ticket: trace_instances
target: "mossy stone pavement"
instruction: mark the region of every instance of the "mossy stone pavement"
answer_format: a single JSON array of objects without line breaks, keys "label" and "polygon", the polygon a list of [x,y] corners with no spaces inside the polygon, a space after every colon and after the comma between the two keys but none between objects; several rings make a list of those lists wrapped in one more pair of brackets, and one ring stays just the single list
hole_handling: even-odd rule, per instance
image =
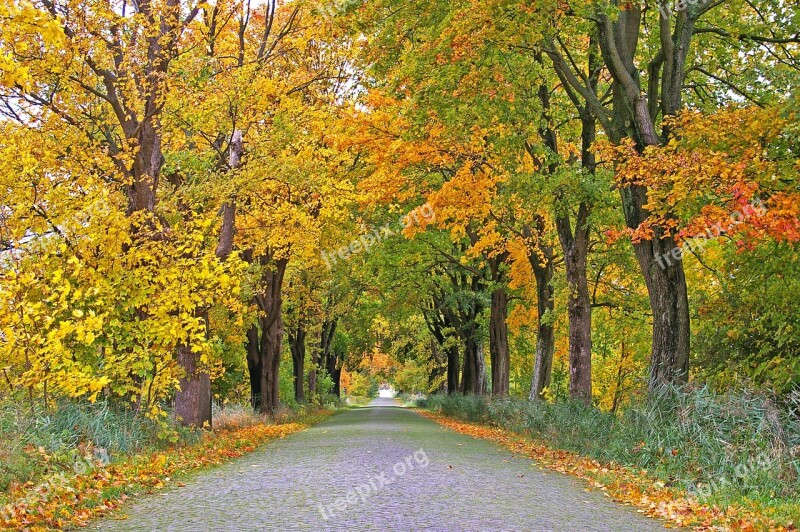
[{"label": "mossy stone pavement", "polygon": [[387,399],[376,399],[370,406],[343,412],[308,430],[271,443],[245,457],[193,476],[184,487],[177,487],[136,500],[93,526],[103,530],[181,531],[230,530],[467,531],[577,531],[602,530],[627,531],[664,530],[662,524],[614,502],[596,491],[587,491],[585,483],[568,476],[540,469],[528,459],[517,457],[493,444],[451,431]]}]

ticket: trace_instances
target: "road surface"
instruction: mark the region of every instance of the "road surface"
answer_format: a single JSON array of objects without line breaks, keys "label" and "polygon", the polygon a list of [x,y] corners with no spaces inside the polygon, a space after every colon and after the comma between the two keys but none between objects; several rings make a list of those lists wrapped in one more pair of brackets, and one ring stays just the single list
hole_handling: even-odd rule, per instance
[{"label": "road surface", "polygon": [[596,491],[586,492],[586,484],[575,478],[542,469],[530,461],[488,442],[450,431],[408,409],[399,407],[392,399],[381,398],[366,407],[343,412],[310,429],[270,443],[258,451],[214,469],[192,475],[185,485],[140,498],[93,525],[100,530],[174,531],[325,530],[370,531],[631,531],[664,530],[663,525],[611,500]]}]

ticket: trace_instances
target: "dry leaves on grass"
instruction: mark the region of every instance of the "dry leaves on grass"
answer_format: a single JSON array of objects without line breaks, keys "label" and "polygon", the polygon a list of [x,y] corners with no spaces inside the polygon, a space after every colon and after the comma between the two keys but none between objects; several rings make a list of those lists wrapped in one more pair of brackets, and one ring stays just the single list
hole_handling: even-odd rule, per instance
[{"label": "dry leaves on grass", "polygon": [[205,434],[200,442],[195,445],[174,448],[150,454],[134,456],[104,468],[98,468],[86,474],[69,477],[59,476],[37,486],[23,486],[8,494],[8,500],[15,501],[0,509],[0,528],[5,529],[45,530],[60,529],[69,526],[86,526],[89,520],[117,507],[135,492],[152,492],[169,484],[183,486],[172,479],[175,474],[215,465],[251,452],[264,443],[305,429],[331,415],[331,411],[323,411],[290,423],[271,425],[259,424],[237,429]]},{"label": "dry leaves on grass", "polygon": [[545,468],[579,477],[614,500],[632,505],[648,516],[664,519],[674,526],[692,527],[698,530],[734,530],[746,532],[758,530],[793,531],[796,527],[779,526],[767,517],[755,513],[741,506],[731,505],[724,509],[702,504],[697,500],[688,498],[680,490],[668,487],[661,482],[647,475],[645,471],[631,469],[614,464],[602,464],[595,460],[566,451],[554,449],[510,431],[490,426],[464,422],[436,413],[418,410],[420,414],[452,430],[478,438],[492,441],[501,445],[518,455],[529,457]]}]

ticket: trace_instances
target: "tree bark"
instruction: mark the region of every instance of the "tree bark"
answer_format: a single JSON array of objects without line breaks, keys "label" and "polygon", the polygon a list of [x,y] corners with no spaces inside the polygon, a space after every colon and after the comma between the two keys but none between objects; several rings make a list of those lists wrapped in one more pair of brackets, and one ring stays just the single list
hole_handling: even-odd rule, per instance
[{"label": "tree bark", "polygon": [[304,390],[304,365],[306,352],[305,345],[306,331],[302,324],[300,324],[290,331],[289,339],[290,349],[292,355],[293,365],[295,399],[298,403],[305,401]]},{"label": "tree bark", "polygon": [[[331,366],[335,370],[336,365],[335,360],[331,361],[333,354],[332,352],[333,342],[338,323],[338,319],[334,318],[325,320],[322,325],[319,350],[320,352],[320,359],[319,363],[323,366],[333,380],[335,375],[331,372]],[[338,397],[338,384],[336,384],[337,389],[336,394]],[[338,377],[334,380],[338,381]]]},{"label": "tree bark", "polygon": [[554,328],[551,321],[554,309],[553,288],[552,284],[553,270],[552,265],[535,274],[537,289],[537,297],[538,317],[536,349],[531,387],[529,399],[541,399],[543,391],[550,386],[551,382],[555,339]]},{"label": "tree bark", "polygon": [[492,396],[507,396],[509,392],[510,370],[509,371],[510,360],[508,340],[508,328],[506,323],[508,307],[508,300],[505,286],[495,290],[492,294],[490,314],[490,352],[492,379]]},{"label": "tree bark", "polygon": [[178,348],[178,363],[185,373],[179,382],[180,391],[176,394],[174,415],[184,426],[200,428],[211,428],[212,412],[212,399],[209,373],[199,366],[199,358],[196,353],[192,352],[191,347],[183,345]]},{"label": "tree bark", "polygon": [[635,253],[647,285],[650,303],[653,314],[653,331],[649,386],[651,392],[670,384],[681,384],[688,381],[690,338],[690,323],[687,285],[682,261],[675,261],[663,268],[658,264],[666,262],[664,258],[677,247],[673,238],[667,237],[640,242],[634,245]]},{"label": "tree bark", "polygon": [[[551,382],[555,337],[552,319],[554,308],[554,289],[552,283],[554,272],[554,253],[551,245],[541,244],[535,249],[530,251],[529,258],[533,271],[536,284],[538,318],[536,351],[529,399],[534,400],[541,399],[543,390],[549,387]],[[543,228],[543,221],[538,220],[537,232],[541,235]],[[533,233],[531,228],[526,228],[525,233],[530,237]]]},{"label": "tree bark", "polygon": [[460,381],[459,350],[457,345],[447,346],[447,394],[452,395],[458,392],[460,387]]},{"label": "tree bark", "polygon": [[483,352],[483,344],[478,336],[478,323],[474,323],[469,329],[469,333],[465,336],[464,365],[462,383],[462,393],[467,394],[482,395],[486,393],[486,373],[485,362]]},{"label": "tree bark", "polygon": [[261,376],[262,370],[260,350],[260,342],[259,325],[254,325],[248,330],[247,337],[247,360],[248,370],[251,392],[251,405],[255,411],[261,411]]},{"label": "tree bark", "polygon": [[[577,227],[576,237],[572,237],[571,231],[562,234],[562,239],[569,290],[568,303],[569,327],[569,355],[570,377],[569,392],[571,398],[590,405],[592,397],[591,360],[592,345],[591,334],[591,302],[587,279],[586,264],[588,248],[588,228]],[[578,223],[588,224],[585,216],[579,213]],[[587,209],[583,203],[579,211],[583,212]]]},{"label": "tree bark", "polygon": [[[199,355],[183,348],[179,348],[178,359],[184,361],[186,365],[180,364],[185,374],[181,381],[180,387],[175,396],[175,414],[184,419],[183,423],[187,424],[187,419],[196,420],[190,424],[197,426],[212,426],[211,391],[211,380],[207,369],[199,366]],[[232,197],[220,210],[219,214],[222,220],[220,234],[215,252],[216,257],[222,261],[226,261],[232,251],[235,233],[236,212],[235,201]],[[241,130],[233,133],[229,149],[229,168],[232,169],[238,166],[243,152],[243,142]],[[197,401],[197,396],[208,397],[209,406],[206,410],[204,405]],[[208,311],[204,309],[199,313],[208,325]],[[195,409],[191,414],[190,409]]]},{"label": "tree bark", "polygon": [[266,293],[262,296],[264,301],[263,308],[268,309],[265,327],[262,331],[261,348],[261,397],[261,412],[272,416],[279,403],[279,372],[284,330],[282,314],[282,289],[284,276],[288,262],[288,259],[278,259],[273,261],[272,267],[265,274],[265,278],[267,289]]},{"label": "tree bark", "polygon": [[[253,407],[265,414],[272,415],[279,402],[279,372],[284,330],[282,314],[282,298],[283,280],[289,259],[275,259],[273,251],[269,250],[257,259],[260,265],[264,268],[261,279],[262,291],[254,296],[254,301],[259,310],[258,323],[247,332],[247,358],[251,389]],[[252,249],[244,253],[245,261],[254,262]]]},{"label": "tree bark", "polygon": [[[655,226],[653,239],[637,241],[632,245],[647,286],[653,317],[653,328],[649,386],[650,393],[666,385],[686,383],[688,379],[690,336],[690,321],[687,285],[682,260],[672,260],[671,255],[676,246],[675,240],[660,227]],[[618,19],[613,22],[604,14],[598,18],[601,51],[613,78],[613,129],[607,133],[615,142],[627,136],[633,138],[640,150],[663,143],[656,131],[655,117],[650,113],[655,104],[648,102],[639,85],[639,72],[634,60],[641,24],[641,9],[636,5],[631,10],[621,11]],[[674,35],[670,35],[670,23],[662,19],[660,29],[661,55],[665,63],[661,94],[662,107],[665,117],[680,110],[686,59],[693,32],[695,10],[687,9],[678,14]],[[648,218],[650,214],[645,207],[649,201],[646,186],[628,183],[621,187],[622,204],[627,227],[637,230]]]},{"label": "tree bark", "polygon": [[326,364],[326,370],[332,380],[333,385],[331,393],[337,397],[341,397],[341,361],[338,353],[333,349],[329,349],[327,353]]},{"label": "tree bark", "polygon": [[313,399],[317,392],[317,375],[319,364],[319,353],[317,349],[312,346],[310,362],[311,366],[308,373],[308,382],[309,396]]}]

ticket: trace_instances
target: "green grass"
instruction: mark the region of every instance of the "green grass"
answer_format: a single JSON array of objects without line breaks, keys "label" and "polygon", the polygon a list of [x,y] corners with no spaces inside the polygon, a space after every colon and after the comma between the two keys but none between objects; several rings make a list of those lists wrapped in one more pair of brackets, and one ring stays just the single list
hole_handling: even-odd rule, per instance
[{"label": "green grass", "polygon": [[131,411],[102,402],[97,403],[61,401],[54,407],[47,409],[6,399],[0,402],[0,491],[6,491],[12,483],[25,483],[53,473],[72,472],[86,464],[87,459],[108,459],[113,461],[116,457],[152,449],[163,448],[177,439],[193,439],[191,432],[166,424],[161,424],[137,415]]},{"label": "green grass", "polygon": [[493,424],[543,441],[551,447],[571,451],[605,462],[611,462],[644,469],[669,485],[684,489],[693,496],[722,504],[747,500],[770,506],[777,517],[788,520],[800,518],[797,501],[800,496],[800,420],[797,397],[780,405],[769,395],[751,391],[716,394],[707,388],[698,388],[687,391],[668,390],[658,397],[631,406],[623,413],[616,415],[579,404],[567,402],[552,403],[458,395],[446,396],[435,395],[419,402],[419,406],[467,421]]},{"label": "green grass", "polygon": [[[164,449],[174,444],[190,444],[199,440],[201,432],[180,427],[168,419],[160,422],[136,414],[133,410],[115,403],[100,401],[93,404],[83,401],[62,400],[50,408],[0,397],[0,498],[13,484],[36,483],[48,475],[69,474],[84,470],[87,464],[100,459],[114,461],[125,456]],[[263,422],[265,418],[252,410],[249,405],[227,404],[223,406],[214,405],[214,431],[241,428]],[[316,410],[316,405],[296,405],[292,408],[282,405],[274,416],[276,421],[286,421]],[[331,404],[333,399],[325,397]]]}]

